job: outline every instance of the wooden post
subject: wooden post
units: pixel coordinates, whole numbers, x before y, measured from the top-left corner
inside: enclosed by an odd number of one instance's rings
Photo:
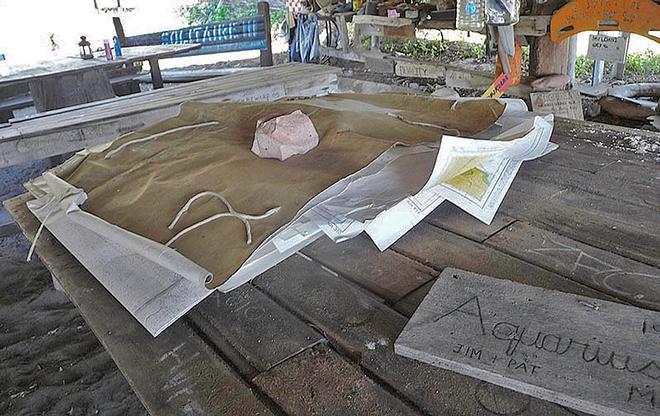
[[[344,15],[338,14],[335,18],[339,34],[339,39],[341,43],[342,51],[344,52],[348,52],[350,47],[349,42],[350,44],[346,20]]]
[[[625,64],[626,66],[625,59],[623,63],[615,63],[613,71],[614,73],[614,78],[619,80],[623,79],[625,70]],[[630,40],[630,32],[622,32],[622,35],[625,39],[625,57],[627,58]]]
[[[529,73],[532,79],[547,75],[558,74],[568,74],[569,46],[569,41],[565,40],[557,43],[552,42],[548,32],[545,36],[533,37],[530,40],[530,50]],[[533,15],[550,15],[564,4],[564,0],[549,0],[543,4],[534,3],[532,10]]]
[[[591,86],[594,87],[598,85],[602,82],[602,78],[604,71],[604,66],[605,62],[602,60],[595,60],[593,66],[593,71],[592,75]]]
[[[163,88],[163,81],[162,76],[159,65],[158,58],[152,58],[147,61],[149,61],[150,69],[152,84],[154,89],[158,89]]]
[[[575,71],[577,52],[577,35],[569,37],[569,44],[568,63],[567,72],[571,80],[572,85],[575,85]]]
[[[265,1],[261,1],[257,3],[257,14],[264,16],[265,28],[264,26],[266,41],[266,50],[260,50],[260,66],[273,66],[272,46],[271,33],[271,29],[270,8],[269,3]]]
[[[122,46],[126,46],[125,43],[126,38],[122,23],[119,17],[113,17],[113,23],[116,35],[119,40],[119,41]]]

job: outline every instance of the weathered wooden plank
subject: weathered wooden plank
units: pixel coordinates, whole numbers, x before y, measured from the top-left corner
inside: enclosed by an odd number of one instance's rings
[[[559,117],[555,119],[554,128],[554,134],[570,138],[578,138],[600,143],[609,147],[614,147],[624,150],[626,149],[634,151],[639,150],[630,139],[635,139],[635,141],[645,141],[651,143],[658,143],[660,140],[660,133],[651,131],[587,121],[572,120]],[[660,151],[656,150],[655,155]]]
[[[416,259],[438,270],[442,270],[447,267],[455,267],[473,271],[536,286],[601,298],[609,298],[601,293],[532,264],[521,260],[492,248],[475,242],[426,223],[420,223],[392,246],[394,250],[412,258]]]
[[[627,302],[648,308],[660,310],[660,270],[616,254],[587,245],[548,231],[540,229],[522,221],[518,221],[504,229],[487,240],[486,244],[524,260],[533,263]]]
[[[82,72],[78,72],[55,76],[40,78],[29,81],[30,94],[32,98],[37,112],[41,112],[61,108],[72,106],[93,101],[103,100],[115,97],[113,89],[107,74],[101,69],[95,69]]]
[[[364,235],[360,235],[352,239],[336,244],[327,238],[320,239],[301,250],[306,255],[357,283],[390,302],[394,302],[436,276],[439,273],[432,269],[391,250],[380,252],[370,239]]]
[[[379,341],[378,334],[386,332],[381,328],[396,324],[386,318],[389,308],[377,297],[353,283],[341,278],[312,260],[299,255],[294,255],[255,279],[254,284],[270,296],[294,311],[306,321],[310,322],[328,338],[334,341],[338,347],[352,355],[359,354],[364,348],[365,343]],[[383,341],[392,344],[393,339]]]
[[[383,26],[394,27],[399,27],[408,26],[412,24],[412,20],[404,18],[398,18],[378,16],[366,15],[354,15],[352,21],[355,24],[363,25],[367,24]]]
[[[365,68],[369,70],[369,71],[386,74],[393,74],[395,70],[395,65],[393,60],[389,58],[377,58],[365,57]]]
[[[542,158],[543,162],[558,165],[591,173],[595,173],[603,169],[612,164],[616,164],[618,159],[606,156],[601,152],[597,152],[593,145],[594,152],[582,152],[578,149],[574,149],[570,144],[560,144],[560,147]],[[556,136],[553,136],[553,141],[555,141]]]
[[[492,76],[486,73],[454,67],[446,67],[445,78],[445,82],[447,86],[452,87],[476,89],[486,89],[493,81]]]
[[[554,130],[551,140],[559,145],[561,149],[570,150],[572,153],[583,154],[600,158],[605,162],[627,162],[635,164],[644,164],[657,162],[654,154],[650,153],[636,152],[629,146],[623,146],[619,145],[615,142],[607,141],[601,138],[601,134],[593,129],[585,128],[587,131],[591,131],[591,134],[580,135],[582,137],[565,136]],[[563,124],[562,118],[555,122],[555,126]]]
[[[551,140],[559,145],[559,148],[539,160],[545,163],[550,163],[592,173],[596,173],[598,177],[614,178],[627,183],[639,184],[652,187],[657,187],[660,179],[657,175],[649,172],[657,172],[660,167],[657,161],[657,155],[643,150],[631,151],[629,147],[598,141],[601,134],[595,133],[586,137],[595,137],[595,140],[581,137],[567,137],[554,133]]]
[[[516,36],[544,36],[548,31],[551,16],[520,16],[519,21],[514,26],[514,32]]]
[[[652,184],[642,184],[604,174],[588,173],[581,170],[546,162],[545,158],[524,163],[518,174],[531,181],[546,181],[610,199],[627,202],[636,205],[649,208],[655,208],[660,207],[660,183]],[[660,177],[660,167],[649,164],[645,171],[641,171],[637,174],[652,177]]]
[[[9,66],[9,72],[0,79],[0,84],[4,87],[10,85],[49,77],[53,75],[68,75],[98,69],[110,69],[135,62],[143,61],[152,58],[166,58],[198,48],[201,46],[193,43],[182,45],[158,45],[131,47],[122,49],[123,54],[121,58],[108,61],[103,54],[98,54],[94,59],[84,60],[77,57],[63,57],[35,63],[28,66],[24,65]]]
[[[503,389],[483,384],[477,380],[448,371],[439,369],[396,356],[393,351],[393,342],[406,324],[406,319],[388,307],[368,292],[343,279],[320,265],[297,256],[293,256],[256,279],[255,284],[279,302],[286,305],[324,333],[330,341],[361,361],[362,366],[394,388],[427,413],[433,415],[487,415],[498,414],[547,415],[567,415],[571,414],[558,406]]]
[[[616,177],[634,184],[639,184],[651,187],[657,189],[660,183],[660,175],[651,173],[653,170],[658,168],[657,162],[650,162],[642,164],[629,162],[622,160],[617,160],[616,162],[608,164],[597,172],[597,176],[602,176],[607,178]]]
[[[519,175],[514,182],[507,194],[500,208],[502,212],[540,227],[568,237],[574,240],[655,266],[660,265],[660,236],[655,230],[659,227],[657,220],[658,214],[650,208],[641,207],[579,191],[575,191],[567,187],[546,182],[531,181]]]
[[[567,91],[555,90],[556,91],[538,92],[530,93],[530,98],[533,111],[543,113],[550,113],[559,116],[577,120],[584,120],[581,97],[578,91],[572,90]]]
[[[175,87],[108,100],[93,105],[83,106],[70,111],[57,112],[17,123],[10,130],[16,136],[4,137],[0,142],[0,168],[60,154],[111,141],[121,134],[138,129],[177,114],[179,105],[186,100],[196,100],[205,102],[274,100],[286,96],[324,93],[336,79],[337,70],[319,65],[289,65],[262,69],[244,74],[230,75],[221,79],[203,80]],[[0,136],[4,136],[4,129],[0,129]]]
[[[305,349],[322,342],[322,336],[251,285],[245,285],[227,294],[217,292],[207,298],[195,308],[194,312],[203,316],[210,324],[210,328],[204,328],[204,333],[212,339],[223,338],[233,346],[260,372],[265,371]]]
[[[423,299],[428,293],[434,283],[435,283],[436,278],[426,283],[407,295],[392,306],[394,309],[403,315],[409,318],[411,317]]]
[[[252,392],[250,388],[183,321],[175,323],[157,338],[153,338],[103,287],[91,274],[84,269],[48,231],[44,230],[37,243],[36,251],[42,261],[67,294],[115,362],[150,413],[159,415],[206,414],[269,415],[270,411]],[[32,198],[26,194],[4,202],[7,209],[28,238],[33,239],[39,224],[28,210],[24,203]]]
[[[396,59],[395,72],[397,76],[420,78],[440,79],[445,77],[445,67],[441,65],[416,61],[412,60]]]
[[[440,276],[395,343],[395,352],[402,355],[584,411],[604,415],[658,415],[655,400],[656,382],[660,377],[660,331],[655,330],[660,318],[660,313],[591,298],[542,289],[454,269],[447,269]]]
[[[464,211],[455,205],[447,201],[443,203],[426,217],[425,221],[444,229],[478,242],[482,242],[503,228],[515,221],[515,219],[505,214],[497,213],[490,225],[484,223]]]
[[[339,416],[350,415],[414,415],[418,413],[371,380],[358,368],[345,361],[341,356],[326,347],[322,347],[312,350],[308,350],[292,358],[254,379],[255,384],[278,403],[290,415],[335,415]]]

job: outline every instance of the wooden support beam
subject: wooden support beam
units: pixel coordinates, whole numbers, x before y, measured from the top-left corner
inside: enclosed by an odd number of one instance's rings
[[[532,36],[534,37],[541,36],[548,34],[551,16],[547,16],[520,16],[519,21],[514,27],[515,36]]]
[[[353,23],[357,25],[358,24],[371,24],[380,26],[397,27],[401,27],[410,25],[413,23],[412,20],[404,18],[397,18],[377,16],[365,15],[355,15],[353,18]]]
[[[152,84],[154,89],[158,89],[163,88],[163,81],[162,76],[159,65],[158,58],[151,58],[149,60],[151,79]]]
[[[547,75],[560,74],[568,74],[569,48],[569,40],[565,40],[555,43],[550,38],[550,33],[544,35],[530,38],[530,49],[529,74],[532,79]],[[549,16],[564,4],[563,0],[550,0],[542,4],[534,3],[532,10],[534,15],[544,16]]]
[[[260,66],[273,66],[272,45],[271,32],[271,28],[270,7],[268,2],[264,1],[257,2],[257,14],[264,16],[265,27],[264,27],[266,39],[266,50],[260,50]]]
[[[113,24],[117,38],[119,39],[121,46],[125,45],[125,42],[126,38],[122,23],[119,17],[113,17],[112,20],[113,20]]]

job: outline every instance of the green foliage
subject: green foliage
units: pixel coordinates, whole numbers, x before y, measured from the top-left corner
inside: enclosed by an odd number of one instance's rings
[[[256,15],[256,6],[246,7],[228,5],[226,1],[220,0],[198,0],[193,4],[180,7],[178,10],[179,15],[183,17],[188,25],[200,25],[215,22],[222,22],[251,17]],[[280,24],[285,18],[285,9],[271,9],[271,22],[274,27]]]
[[[584,55],[576,56],[575,73],[576,78],[581,78],[590,77],[592,73],[594,60]]]
[[[449,62],[455,59],[475,59],[479,61],[483,61],[485,57],[485,50],[484,45],[459,41],[429,40],[410,40],[403,42],[389,42],[383,45],[383,51],[391,54],[398,53],[402,55],[420,60],[432,61],[437,60]]]
[[[626,63],[626,71],[630,74],[646,77],[660,76],[660,54],[656,54],[652,50],[648,49],[642,53],[629,54]]]
[[[628,54],[626,62],[625,75],[642,78],[651,78],[660,76],[660,55],[655,53],[648,48],[645,52]],[[590,78],[592,74],[593,68],[594,60],[586,56],[582,55],[576,57],[576,77],[581,78]],[[613,64],[605,62],[604,74],[611,74]]]

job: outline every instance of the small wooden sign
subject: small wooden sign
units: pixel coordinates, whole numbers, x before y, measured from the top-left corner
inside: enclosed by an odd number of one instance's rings
[[[446,73],[445,82],[448,87],[466,88],[477,89],[488,88],[492,82],[492,78],[487,74],[483,74],[463,69],[446,68]]]
[[[443,66],[424,63],[413,61],[397,60],[396,62],[395,71],[396,75],[405,77],[426,78],[436,79],[445,77],[445,70]]]
[[[595,35],[590,35],[588,48],[587,52],[587,56],[593,59],[616,63],[621,63],[625,62],[626,56],[626,37],[615,37],[597,34]]]
[[[616,303],[534,287],[454,269],[445,269],[395,342],[395,350],[398,354],[592,414],[605,415],[659,415],[660,406],[660,313]]]
[[[543,113],[551,113],[557,116],[579,120],[584,120],[581,98],[580,93],[574,89],[569,91],[556,91],[529,93],[533,111]]]
[[[494,80],[490,87],[486,90],[482,96],[482,98],[500,98],[504,93],[512,84],[512,74],[503,72]]]

